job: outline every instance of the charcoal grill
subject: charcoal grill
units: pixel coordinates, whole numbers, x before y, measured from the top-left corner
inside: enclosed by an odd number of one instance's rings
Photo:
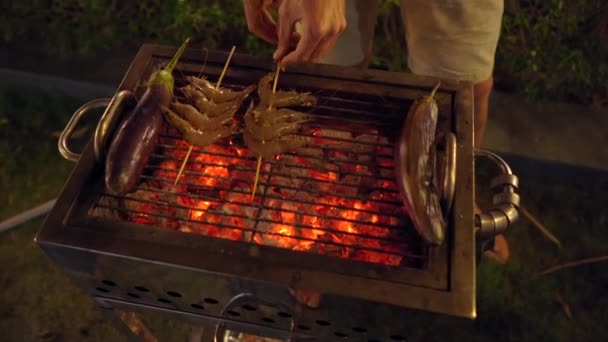
[[[103,150],[123,112],[132,107],[139,83],[146,80],[155,67],[169,60],[175,48],[144,44],[136,56],[112,100],[94,100],[78,111],[66,128],[60,144],[65,156],[78,162],[35,240],[40,246],[126,333],[145,339],[153,339],[152,334],[135,315],[153,312],[198,327],[212,324],[216,329],[205,329],[204,337],[219,339],[227,331],[242,331],[281,339],[304,340],[402,341],[415,325],[415,317],[429,313],[450,315],[472,319],[476,317],[475,301],[476,237],[474,231],[474,153],[472,141],[472,85],[443,79],[437,95],[440,116],[437,130],[453,133],[457,141],[456,183],[445,244],[428,248],[417,235],[400,208],[398,190],[393,188],[392,149],[405,115],[413,100],[429,92],[436,83],[436,79],[374,70],[361,70],[328,65],[304,65],[282,73],[278,87],[312,92],[320,101],[310,112],[319,120],[302,133],[313,141],[307,153],[286,155],[264,164],[255,202],[248,201],[255,168],[255,157],[241,147],[238,137],[192,153],[192,167],[184,172],[180,191],[171,186],[176,170],[188,147],[171,128],[166,128],[136,193],[117,198],[103,192]],[[255,83],[261,76],[274,69],[273,61],[236,53],[224,79],[224,86],[238,88]],[[220,75],[227,53],[189,48],[182,57],[175,75],[205,74],[213,82]],[[108,106],[95,136],[80,155],[70,152],[66,142],[79,117],[93,107]],[[489,214],[482,218],[486,232],[497,227]],[[501,185],[513,179],[503,177]]]

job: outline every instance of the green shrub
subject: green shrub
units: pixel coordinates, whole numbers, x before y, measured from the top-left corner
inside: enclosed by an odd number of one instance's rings
[[[562,99],[588,103],[594,100],[593,96],[608,97],[608,2],[604,0],[584,0],[574,1],[552,0],[542,1],[510,1],[504,18],[501,39],[499,43],[496,63],[497,75],[512,87],[522,90],[532,98],[543,98]]]
[[[497,87],[526,94],[531,99],[551,99],[587,103],[605,104],[608,99],[608,0],[581,0],[577,1],[549,0],[538,1],[528,0],[507,0],[497,52],[495,70]],[[391,70],[406,70],[405,40],[399,10],[399,0],[384,0],[376,30],[376,55],[372,61]]]
[[[39,42],[52,53],[63,54],[90,54],[126,44],[139,44],[144,41],[171,44],[177,44],[188,36],[193,36],[192,43],[199,43],[210,48],[225,48],[235,44],[240,48],[253,53],[258,53],[268,50],[268,45],[246,33],[246,25],[241,0],[198,0],[194,1],[178,0],[172,1],[150,0],[129,1],[79,0],[25,0],[20,2],[14,1],[0,15],[0,29],[3,33],[2,39],[7,42],[23,40]]]
[[[239,51],[259,55],[270,55],[272,46],[247,33],[241,0],[178,0],[172,1],[150,0],[127,1],[77,0],[24,0],[11,2],[0,14],[0,28],[4,42],[25,41],[43,45],[51,54],[98,53],[113,47],[150,42],[178,44],[187,36],[193,36],[193,42],[211,48],[227,49],[236,44]],[[608,91],[608,0],[585,0],[575,1],[553,0],[536,1],[528,0],[508,0],[496,60],[496,72],[497,86],[526,94],[533,99],[547,98],[587,103],[605,101]],[[399,0],[383,0],[377,27],[374,64],[392,70],[407,70],[405,48],[402,26],[398,9]]]

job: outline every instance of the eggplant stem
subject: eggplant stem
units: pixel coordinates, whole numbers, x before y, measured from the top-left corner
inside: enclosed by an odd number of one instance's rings
[[[262,156],[260,155],[259,154],[257,161],[256,173],[255,176],[253,188],[251,196],[251,201],[255,200],[254,199],[257,188],[257,186],[259,179],[259,175],[261,167],[262,160]],[[280,69],[280,65],[277,63],[276,71],[274,77],[273,85],[272,89],[272,93],[269,104],[268,109],[269,110],[271,110],[273,105],[274,99],[274,95],[276,92],[276,88],[277,86]],[[264,144],[264,141],[262,141],[262,144]]]
[[[222,71],[215,86],[216,90],[220,88],[223,79],[225,75],[236,48],[234,45],[231,49],[229,54],[225,63]],[[194,145],[191,144],[187,153],[181,165],[178,173],[174,182],[174,186],[177,184],[183,172],[188,161]],[[184,47],[184,45],[181,46]],[[207,113],[202,113],[205,114]]]
[[[179,48],[176,53],[172,58],[167,64],[164,69],[166,71],[170,73],[172,73],[173,70],[177,64],[178,61],[185,50],[190,40],[189,36],[182,44]]]
[[[441,81],[438,81],[438,82],[433,89],[430,95],[431,99],[432,98],[435,96],[436,92],[439,88],[441,84]]]

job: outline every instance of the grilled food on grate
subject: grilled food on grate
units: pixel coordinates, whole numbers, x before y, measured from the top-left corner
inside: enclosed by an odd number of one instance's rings
[[[397,152],[396,171],[397,178],[408,213],[418,233],[429,243],[439,245],[444,241],[446,225],[440,203],[440,196],[433,180],[434,174],[434,149],[438,112],[437,104],[434,98],[435,93],[439,86],[439,83],[430,95],[424,96],[416,100],[410,109],[406,118]]]
[[[269,73],[260,80],[258,86],[258,93],[260,100],[256,107],[252,103],[244,117],[245,123],[243,133],[245,144],[264,159],[271,160],[278,154],[286,152],[292,152],[305,145],[307,140],[296,134],[300,129],[302,124],[311,120],[310,115],[285,108],[289,106],[313,106],[316,102],[316,98],[309,93],[300,93],[293,91],[276,91],[273,95],[271,84],[274,73]]]

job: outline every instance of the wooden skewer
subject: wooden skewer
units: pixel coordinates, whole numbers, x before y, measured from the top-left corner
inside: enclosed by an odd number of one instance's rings
[[[519,208],[522,214],[549,240],[560,248],[562,247],[561,241],[543,224],[525,207],[521,204]]]
[[[217,90],[219,89],[226,72],[236,48],[236,46],[233,46],[226,61],[222,71],[217,82],[215,86],[216,91]],[[183,161],[181,165],[174,183],[175,186],[178,182],[184,170],[193,148],[193,145],[191,144]]]
[[[582,259],[568,262],[561,264],[556,265],[546,269],[542,271],[536,275],[537,278],[546,275],[565,269],[572,268],[584,265],[601,262],[608,262],[608,255],[600,256]]]
[[[257,185],[259,180],[260,168],[261,170],[262,157],[263,156],[259,155],[257,161],[256,173],[251,196],[251,201],[253,201],[257,187]],[[278,63],[277,62],[277,66],[274,78],[272,90],[272,95],[269,104],[268,110],[271,110],[273,106],[274,99],[274,95],[276,91],[280,69],[280,67]],[[262,141],[263,145],[264,141]]]

